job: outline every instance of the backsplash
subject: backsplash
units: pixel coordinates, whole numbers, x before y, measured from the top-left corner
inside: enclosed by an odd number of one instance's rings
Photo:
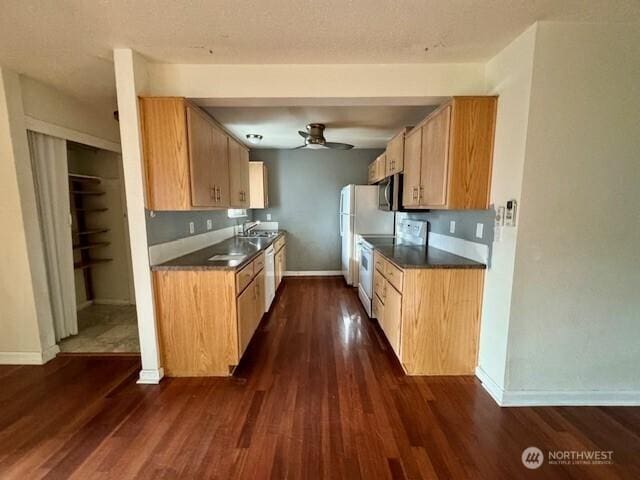
[[[149,246],[155,245],[203,233],[212,230],[216,230],[243,223],[244,222],[253,220],[253,210],[247,210],[248,216],[240,219],[234,219],[228,218],[226,209],[224,210],[200,211],[155,211],[152,218],[150,211],[145,211],[146,226]],[[189,223],[194,222],[194,234],[189,233]],[[213,227],[209,230],[207,229],[207,220],[211,220]]]
[[[488,210],[433,211],[427,212],[406,213],[408,218],[428,221],[430,225],[430,232],[436,233],[486,245],[491,248],[494,236],[494,226],[495,212],[493,208]],[[478,222],[483,224],[483,234],[482,238],[476,237],[476,230]],[[455,220],[455,233],[450,233],[450,222]]]

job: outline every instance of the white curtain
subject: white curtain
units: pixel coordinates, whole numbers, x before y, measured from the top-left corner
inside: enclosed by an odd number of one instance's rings
[[[44,249],[48,286],[53,318],[56,341],[78,332],[74,276],[67,155],[66,141],[61,139],[30,131],[28,135],[36,195]]]

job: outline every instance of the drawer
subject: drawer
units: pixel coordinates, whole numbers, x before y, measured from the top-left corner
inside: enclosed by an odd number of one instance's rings
[[[274,245],[274,250],[277,252],[279,250],[285,245],[286,241],[284,235],[275,240]]]
[[[379,271],[374,272],[374,297],[377,295],[384,304],[386,292],[386,283],[387,283],[385,279]]]
[[[374,263],[375,269],[376,269],[383,273],[385,272],[385,267],[383,266],[387,263],[386,261],[382,255],[376,251],[374,251]]]
[[[249,263],[249,264],[236,274],[236,294],[240,294],[246,287],[251,281],[254,275],[254,262]]]
[[[385,260],[385,268],[384,273],[389,283],[395,287],[398,292],[402,293],[403,279],[403,271],[394,265],[389,262]]]
[[[265,261],[265,257],[264,253],[261,253],[254,259],[253,264],[253,269],[254,273],[257,273],[264,268]]]

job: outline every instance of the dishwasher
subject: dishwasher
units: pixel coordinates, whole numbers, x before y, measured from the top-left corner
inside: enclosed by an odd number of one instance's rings
[[[270,245],[265,251],[265,273],[264,277],[265,305],[265,311],[269,311],[270,307],[275,295],[275,260],[274,262],[275,253],[273,245]]]

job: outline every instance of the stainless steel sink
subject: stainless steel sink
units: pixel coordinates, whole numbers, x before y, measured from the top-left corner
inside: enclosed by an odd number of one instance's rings
[[[248,255],[242,254],[220,254],[212,256],[207,260],[209,261],[240,261],[244,260],[247,256]]]
[[[239,238],[268,238],[273,237],[279,235],[277,234],[279,233],[271,231],[260,230],[256,231],[251,231],[247,233],[242,235],[238,235]]]

